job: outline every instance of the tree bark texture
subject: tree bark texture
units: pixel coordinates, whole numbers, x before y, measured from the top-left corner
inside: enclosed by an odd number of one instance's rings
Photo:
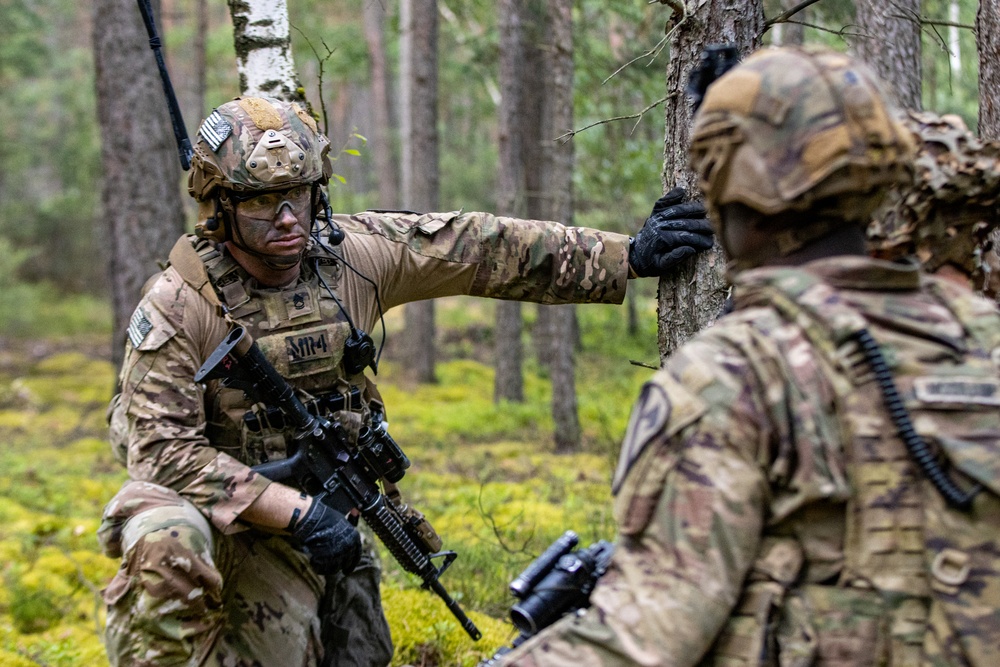
[[[1000,141],[1000,0],[980,0],[976,18],[976,37],[979,62],[979,106],[978,133],[983,140]],[[1000,249],[1000,229],[993,231],[991,235],[994,254]]]
[[[196,0],[196,24],[194,42],[192,46],[194,61],[193,94],[193,105],[195,109],[195,116],[192,121],[198,123],[207,116],[205,106],[207,72],[206,51],[206,45],[209,26],[209,18],[207,4],[207,0]]]
[[[979,108],[978,131],[981,138],[995,141],[1000,140],[1000,0],[980,0],[976,20],[976,35],[979,60]]]
[[[674,17],[680,20],[670,40],[671,55],[667,70],[663,180],[664,193],[675,186],[686,187],[692,195],[700,197],[696,191],[696,180],[688,165],[692,111],[690,102],[684,91],[691,70],[697,63],[705,44],[734,43],[744,56],[759,47],[763,26],[763,10],[761,1],[737,2],[733,0],[684,0],[686,18]],[[713,323],[721,311],[728,292],[728,286],[724,276],[726,261],[718,242],[712,250],[701,254],[659,282],[658,343],[662,362],[678,347],[701,329]]]
[[[436,0],[402,0],[400,17],[402,34],[400,71],[402,92],[401,117],[403,136],[401,193],[403,206],[408,209],[423,212],[434,211],[438,208],[439,186],[439,165],[437,119],[438,82],[437,63],[438,37],[438,9]],[[433,300],[408,304],[405,308],[407,336],[405,363],[408,372],[416,381],[428,383],[436,381],[435,372],[436,349]]]
[[[124,355],[125,332],[145,281],[160,269],[158,262],[166,259],[173,244],[185,229],[180,188],[180,164],[161,81],[140,14],[134,0],[94,0],[93,40],[95,63],[97,113],[101,136],[101,158],[103,167],[102,202],[105,236],[110,247],[109,273],[114,314],[113,345],[114,362],[119,365]]]
[[[546,73],[548,94],[544,96],[545,110],[542,117],[549,168],[545,171],[544,192],[548,210],[545,218],[569,225],[573,224],[573,193],[572,182],[574,154],[572,141],[556,142],[554,138],[573,128],[574,117],[573,110],[573,43],[572,0],[550,0],[546,3],[547,23]],[[552,322],[552,334],[549,345],[550,353],[550,375],[552,387],[552,412],[555,429],[554,439],[557,452],[579,451],[581,444],[581,434],[575,385],[574,306],[570,305],[551,306]]]
[[[399,181],[397,167],[398,163],[392,134],[391,109],[388,68],[386,56],[384,32],[386,6],[379,2],[367,1],[363,3],[363,17],[365,36],[368,49],[370,68],[370,84],[372,108],[372,131],[368,145],[373,153],[376,171],[379,207],[387,209],[399,208]]]
[[[244,96],[271,97],[290,102],[306,103],[304,91],[297,78],[291,46],[287,5],[286,0],[228,0],[234,31],[234,41],[240,85],[240,89]]]
[[[525,173],[522,160],[525,118],[523,74],[526,70],[525,7],[527,0],[499,0],[497,7],[500,40],[499,49],[499,81],[501,100],[498,110],[498,143],[497,214],[523,218],[527,213]],[[524,400],[523,378],[522,313],[521,303],[501,301],[496,307],[494,401],[498,402],[502,400],[520,402]]]
[[[922,109],[922,67],[920,25],[921,0],[858,0],[855,4],[859,36],[854,45],[857,56],[867,63],[884,83],[888,92],[895,97],[896,103],[902,107],[917,110]]]

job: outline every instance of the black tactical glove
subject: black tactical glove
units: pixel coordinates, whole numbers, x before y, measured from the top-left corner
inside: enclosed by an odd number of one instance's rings
[[[683,188],[675,187],[655,203],[652,212],[630,243],[628,262],[637,277],[662,276],[679,263],[699,252],[710,249],[713,244],[713,233],[703,205],[697,202],[682,203],[687,195]]]
[[[309,557],[313,570],[322,575],[329,575],[338,572],[349,574],[358,564],[362,551],[360,534],[341,513],[331,508],[319,500],[315,500],[306,514],[290,531],[301,543]]]

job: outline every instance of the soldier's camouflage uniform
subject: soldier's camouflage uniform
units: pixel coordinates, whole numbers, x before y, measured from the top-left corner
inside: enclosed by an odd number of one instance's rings
[[[274,366],[289,382],[318,400],[354,436],[380,400],[375,385],[362,374],[346,377],[341,361],[349,326],[336,301],[321,288],[320,277],[332,288],[357,327],[372,332],[379,317],[376,292],[383,309],[421,299],[461,294],[542,302],[622,302],[626,288],[628,237],[545,222],[517,220],[480,213],[389,214],[372,212],[332,218],[347,235],[336,250],[354,270],[313,244],[305,255],[301,278],[286,289],[262,289],[231,257],[209,241],[183,236],[171,253],[171,265],[150,284],[133,317],[121,378],[122,392],[111,413],[113,439],[132,479],[107,506],[99,535],[107,554],[122,558],[121,568],[104,593],[108,611],[107,646],[113,665],[385,665],[392,649],[378,594],[378,565],[369,552],[350,576],[325,579],[312,572],[307,558],[284,538],[249,529],[238,517],[270,483],[247,466],[283,457],[290,433],[246,399],[242,391],[194,383],[194,374],[232,326],[213,302],[223,302],[234,320],[245,326]]]
[[[892,188],[867,229],[874,256],[890,259],[916,255],[926,271],[934,272],[946,265],[957,270],[978,290],[993,298],[1000,298],[1000,259],[995,231],[1000,223],[1000,143],[977,138],[958,117],[910,111],[901,119],[912,135],[919,150],[915,162],[916,172],[914,182]]]
[[[915,266],[862,257],[839,256],[792,268],[757,268],[735,276],[735,311],[682,347],[644,387],[627,431],[613,485],[620,537],[610,571],[597,583],[589,610],[564,618],[511,653],[503,663],[529,667],[589,667],[599,665],[779,665],[783,667],[883,665],[990,665],[1000,656],[1000,343],[1000,319],[993,305],[952,284],[921,275]],[[879,344],[915,426],[961,488],[983,485],[970,513],[948,508],[904,447],[854,336],[865,327]]]

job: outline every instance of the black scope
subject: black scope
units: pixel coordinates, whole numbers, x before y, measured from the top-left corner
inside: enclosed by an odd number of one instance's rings
[[[401,448],[387,432],[381,422],[371,426],[364,426],[360,429],[357,442],[358,451],[363,459],[365,464],[376,473],[376,478],[381,477],[392,483],[398,482],[404,475],[406,470],[412,464]]]
[[[514,625],[523,635],[530,636],[554,622],[567,613],[588,605],[591,593],[597,581],[607,568],[614,546],[606,541],[600,541],[588,548],[564,554],[558,558],[554,565],[522,599],[518,604],[511,608],[510,615]]]

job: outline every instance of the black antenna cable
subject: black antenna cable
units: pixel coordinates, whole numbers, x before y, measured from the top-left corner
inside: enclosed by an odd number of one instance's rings
[[[149,39],[149,44],[154,53],[162,82],[174,135],[178,145],[179,156],[182,168],[185,172],[189,169],[194,152],[184,124],[179,105],[169,77],[162,52],[162,45],[160,37],[157,33],[153,15],[149,0],[137,0],[147,32]]]

